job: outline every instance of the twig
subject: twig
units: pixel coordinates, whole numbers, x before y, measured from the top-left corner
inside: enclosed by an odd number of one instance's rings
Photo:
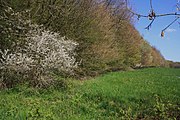
[[[125,0],[126,4],[126,9],[134,15],[138,16],[138,18],[143,17],[148,17],[148,15],[144,15],[136,13],[130,9],[128,7],[128,0]]]
[[[150,6],[152,11],[153,11],[152,0],[150,0]]]
[[[156,15],[156,17],[169,16],[175,16],[180,17],[180,13],[174,12],[176,13],[173,13],[161,14]]]
[[[177,7],[177,11],[180,11],[180,5],[178,4],[175,6]]]
[[[152,19],[152,21],[150,23],[145,29],[149,30],[153,23],[155,19],[156,18]]]
[[[173,21],[166,27],[162,30],[163,35],[161,36],[164,36],[164,31],[174,23],[180,18],[180,15],[179,10],[180,12],[179,1],[176,6],[178,10],[177,12],[171,13],[160,14],[156,14],[153,9],[152,0],[150,0],[150,9],[151,9],[149,14],[147,15],[143,15],[135,12],[128,8],[128,0],[125,0],[126,4],[126,9],[134,15],[138,17],[138,19],[142,17],[147,18],[152,21],[150,23],[145,29],[149,30],[155,20],[155,18],[159,17],[168,16],[176,16],[176,19]],[[179,23],[180,25],[180,22],[178,22]]]
[[[169,16],[176,16],[180,17],[180,13],[174,12],[175,13],[170,13],[160,14],[156,14],[155,17]],[[148,18],[149,16],[148,15],[144,15],[137,13],[136,13],[130,9],[128,8],[128,4],[127,0],[126,1],[126,9],[132,13],[132,14],[137,16],[140,17],[144,17]],[[152,1],[153,0],[150,0],[150,5],[151,3],[150,7],[151,5],[151,10],[153,10]]]
[[[166,27],[161,31],[163,32],[168,28],[180,18],[178,17],[173,21]]]

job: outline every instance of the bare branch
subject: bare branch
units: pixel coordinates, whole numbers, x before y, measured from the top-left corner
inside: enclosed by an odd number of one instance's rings
[[[151,10],[153,10],[152,1],[153,0],[150,0],[150,4]]]
[[[156,18],[160,17],[169,16],[174,16],[177,18],[173,21],[167,26],[162,30],[161,36],[163,37],[164,35],[164,31],[173,24],[180,18],[180,12],[179,14],[180,8],[180,4],[179,0],[178,0],[176,5],[177,11],[178,12],[170,13],[156,14],[153,9],[152,0],[150,0],[150,13],[147,14],[149,15],[145,15],[137,13],[133,11],[131,10],[133,9],[128,8],[128,0],[124,0],[126,1],[126,9],[134,15],[138,17],[138,19],[142,17],[147,18],[150,20],[151,20],[151,21],[147,27],[145,29],[149,30]],[[180,22],[178,22],[179,23],[180,25]]]
[[[177,11],[180,11],[180,0],[178,0],[177,3],[176,8],[177,6]]]
[[[150,23],[145,29],[149,30],[153,23],[155,19],[156,18],[152,19],[152,21]]]
[[[180,14],[176,12],[175,13],[171,13],[161,14],[156,15],[156,17],[169,16],[175,16],[180,17]]]
[[[173,21],[166,27],[161,31],[164,31],[168,28],[180,18],[178,17]]]
[[[128,0],[125,0],[126,4],[126,9],[134,15],[138,16],[138,18],[143,17],[148,17],[148,15],[144,15],[136,13],[129,8],[128,7]]]

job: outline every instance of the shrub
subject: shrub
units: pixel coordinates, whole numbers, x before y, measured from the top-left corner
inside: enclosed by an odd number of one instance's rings
[[[0,50],[1,57],[0,60],[0,70],[1,82],[8,87],[12,87],[15,83],[24,82],[21,80],[30,80],[29,83],[34,86],[39,87],[44,87],[53,84],[53,80],[51,76],[50,75],[51,70],[55,69],[62,72],[68,72],[69,74],[73,74],[73,69],[77,67],[77,63],[75,57],[75,52],[76,47],[78,44],[77,43],[72,41],[65,37],[62,37],[57,33],[46,30],[41,26],[36,25],[32,24],[30,24],[29,28],[31,28],[24,39],[25,39],[24,44],[23,46],[15,47],[17,48],[13,51],[9,50],[10,49],[4,50]]]

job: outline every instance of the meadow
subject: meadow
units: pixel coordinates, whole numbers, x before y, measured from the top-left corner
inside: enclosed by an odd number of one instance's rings
[[[141,119],[145,120],[148,119],[180,119],[180,69],[166,68],[146,68],[146,69],[127,71],[114,72],[105,74],[98,77],[92,78],[88,80],[70,80],[63,81],[65,86],[54,87],[46,89],[38,89],[30,87],[27,85],[19,85],[16,87],[10,89],[0,90],[0,119],[3,120],[64,120],[89,120],[97,120],[95,119],[104,120],[116,120]]]

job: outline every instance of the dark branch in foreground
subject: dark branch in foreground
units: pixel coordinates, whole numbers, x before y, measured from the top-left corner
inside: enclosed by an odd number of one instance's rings
[[[155,19],[155,17],[146,28],[145,26],[145,29],[149,30],[153,23]]]
[[[155,19],[159,17],[170,16],[174,16],[177,18],[172,22],[166,27],[164,27],[166,28],[162,30],[163,35],[161,35],[163,38],[164,34],[164,31],[177,21],[180,17],[180,12],[179,14],[180,10],[180,3],[177,3],[176,8],[177,8],[177,12],[172,13],[158,14],[155,13],[153,8],[152,1],[153,0],[150,0],[150,13],[147,15],[140,14],[133,11],[131,10],[133,9],[128,8],[128,0],[124,0],[126,1],[126,9],[131,13],[136,16],[137,16],[138,20],[142,17],[145,18],[147,18],[152,21],[150,23],[147,27],[144,28],[148,30],[149,30],[153,23],[154,23]],[[180,25],[180,22],[178,22],[179,23]]]

